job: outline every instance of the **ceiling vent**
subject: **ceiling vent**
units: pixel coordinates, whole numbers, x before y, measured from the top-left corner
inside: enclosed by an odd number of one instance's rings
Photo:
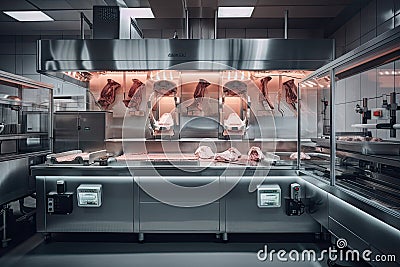
[[[120,11],[118,6],[93,6],[93,39],[119,39],[120,27]]]

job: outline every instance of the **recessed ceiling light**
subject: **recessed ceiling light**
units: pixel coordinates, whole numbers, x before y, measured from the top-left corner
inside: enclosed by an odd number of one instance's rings
[[[244,17],[251,17],[252,13],[253,13],[254,7],[218,7],[218,17],[221,18],[225,18]]]
[[[5,14],[19,21],[53,21],[55,20],[44,13],[40,11],[3,11]]]
[[[131,16],[129,17],[138,18],[155,18],[151,8],[121,8],[121,12],[123,9],[124,14]]]

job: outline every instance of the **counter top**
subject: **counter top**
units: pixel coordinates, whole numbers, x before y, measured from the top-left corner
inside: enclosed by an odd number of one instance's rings
[[[36,165],[31,167],[32,169],[55,168],[70,168],[91,169],[95,169],[99,168],[103,169],[108,168],[142,168],[146,169],[159,168],[171,168],[175,169],[178,168],[203,169],[208,168],[225,169],[229,168],[236,169],[242,169],[246,168],[255,169],[266,169],[282,167],[291,169],[294,165],[288,162],[285,162],[285,165],[281,165],[273,163],[267,162],[256,162],[248,164],[245,164],[241,162],[233,162],[229,163],[213,161],[191,160],[168,161],[164,160],[159,161],[153,160],[137,160],[131,161],[119,160],[117,161],[109,162],[107,166],[101,166],[97,163],[90,165],[66,164],[58,164],[54,165],[44,164]]]

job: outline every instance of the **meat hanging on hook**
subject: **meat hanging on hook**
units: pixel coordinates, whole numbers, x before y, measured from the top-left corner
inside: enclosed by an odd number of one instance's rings
[[[188,106],[187,109],[190,110],[197,110],[202,111],[202,104],[206,89],[210,84],[207,80],[203,79],[200,79],[198,83],[194,92],[194,98],[193,103]]]
[[[101,92],[100,97],[97,102],[99,103],[104,110],[106,110],[115,102],[116,90],[120,88],[121,86],[119,83],[111,79],[107,79],[107,83],[104,87]]]
[[[272,110],[275,108],[273,103],[269,96],[268,88],[268,84],[272,79],[272,77],[268,76],[266,77],[265,77],[260,80],[261,84],[261,88],[260,88],[262,95],[260,95],[260,101],[266,101],[268,105]]]
[[[128,93],[128,97],[127,98],[123,100],[123,102],[127,108],[132,108],[138,111],[140,107],[142,100],[143,90],[145,87],[144,83],[137,79],[132,79],[133,84],[132,85]]]
[[[294,82],[294,78],[283,83],[283,88],[285,89],[286,95],[286,101],[296,112],[297,110],[297,106],[296,108],[297,100],[297,87]]]

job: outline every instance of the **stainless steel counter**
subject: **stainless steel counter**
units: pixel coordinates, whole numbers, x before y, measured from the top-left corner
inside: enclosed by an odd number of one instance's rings
[[[383,207],[339,186],[331,187],[328,181],[305,171],[298,171],[282,166],[231,166],[217,162],[205,168],[192,165],[162,165],[152,166],[142,161],[135,161],[130,171],[125,162],[116,162],[108,166],[65,166],[61,165],[49,166],[43,164],[32,167],[32,172],[37,181],[38,209],[37,219],[39,232],[116,232],[139,233],[141,239],[147,233],[211,233],[222,234],[226,239],[229,233],[317,233],[329,231],[334,237],[346,239],[353,249],[370,249],[376,252],[394,254],[400,256],[397,249],[400,245],[400,219],[398,214],[391,213]],[[47,214],[46,209],[46,194],[55,191],[57,180],[64,180],[66,184],[66,191],[75,194],[78,186],[82,184],[101,184],[103,188],[102,206],[98,208],[78,208],[76,195],[73,200],[74,208],[71,214],[65,215]],[[249,185],[255,181],[263,185],[279,185],[282,191],[282,205],[278,208],[258,208],[257,203],[257,191],[249,191]],[[302,188],[301,198],[306,207],[303,216],[287,216],[284,203],[290,195],[289,190],[291,183],[299,183]],[[169,199],[160,199],[158,195],[148,191],[148,186],[169,192],[164,182],[171,183],[181,187],[197,188],[212,183],[216,185],[204,195],[189,191],[178,193],[170,192]],[[219,197],[205,203],[203,198],[219,190],[226,192]]]

